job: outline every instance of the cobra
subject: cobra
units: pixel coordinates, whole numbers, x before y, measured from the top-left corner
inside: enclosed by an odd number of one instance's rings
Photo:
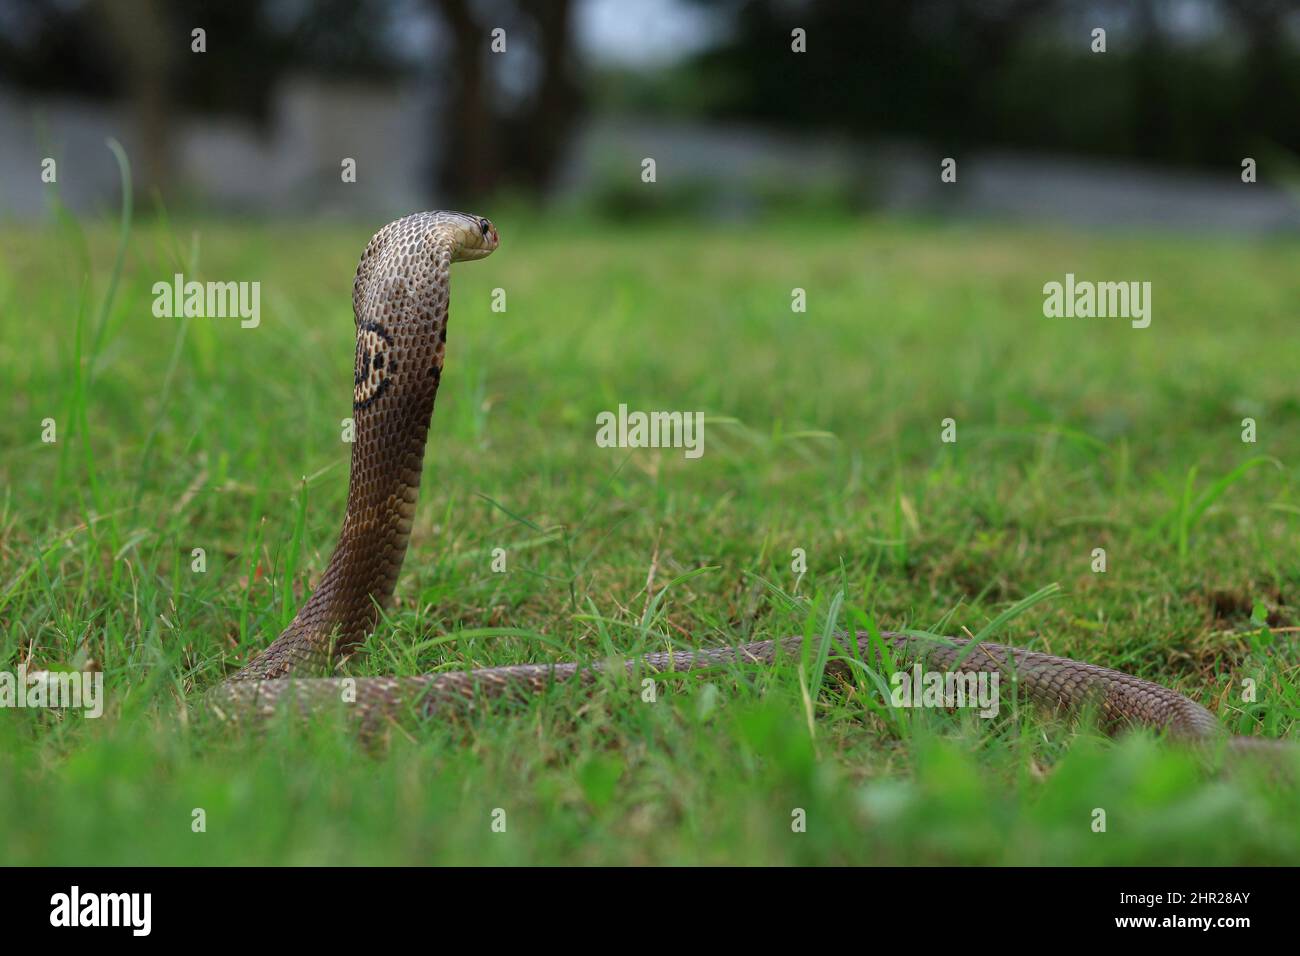
[[[488,698],[534,694],[560,681],[594,682],[609,665],[527,664],[415,676],[345,678],[313,676],[366,639],[391,601],[410,538],[428,433],[445,357],[452,263],[485,258],[499,247],[498,231],[488,219],[456,212],[418,212],[387,225],[372,238],[359,261],[352,297],[357,333],[354,391],[355,432],[346,510],[337,545],[314,593],[275,642],[211,692],[208,699],[223,717],[268,716],[289,701],[308,715],[344,699],[367,726],[412,714],[427,717],[445,708],[471,706]],[[875,641],[864,633],[836,636],[827,673],[848,676],[856,662],[880,667],[886,648],[895,665],[923,658],[931,667],[968,673],[997,672],[1035,702],[1066,712],[1094,706],[1104,727],[1147,726],[1196,743],[1224,742],[1231,749],[1266,748],[1276,741],[1228,736],[1214,715],[1190,698],[1158,684],[1104,667],[1018,648],[951,637],[938,641],[907,633],[882,632]],[[658,674],[740,664],[768,665],[803,653],[803,638],[792,637],[690,651],[668,651],[637,656],[621,665],[632,672]]]

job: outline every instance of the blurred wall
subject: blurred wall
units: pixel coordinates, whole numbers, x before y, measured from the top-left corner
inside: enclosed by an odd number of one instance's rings
[[[181,115],[171,124],[169,136],[175,168],[167,202],[227,213],[394,215],[429,202],[428,169],[433,160],[426,131],[433,108],[431,90],[413,87],[394,90],[300,76],[279,83],[271,98],[270,121],[264,125],[236,116]],[[40,179],[42,159],[56,159],[57,191],[62,201],[79,214],[117,203],[118,170],[104,140],[118,138],[130,156],[139,156],[139,134],[125,107],[63,97],[31,98],[0,89],[0,214],[27,219],[44,213],[53,193]],[[343,158],[356,160],[356,183],[342,182]]]

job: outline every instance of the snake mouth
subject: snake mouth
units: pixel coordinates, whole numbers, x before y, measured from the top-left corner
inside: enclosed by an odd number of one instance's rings
[[[472,248],[470,249],[461,249],[457,256],[455,261],[461,262],[478,260],[486,257],[494,251],[492,248]]]

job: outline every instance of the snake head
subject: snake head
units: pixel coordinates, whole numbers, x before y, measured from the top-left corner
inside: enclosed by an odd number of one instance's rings
[[[451,223],[458,240],[453,256],[453,261],[470,261],[486,257],[499,247],[499,237],[496,227],[487,218],[461,213],[453,213]]]

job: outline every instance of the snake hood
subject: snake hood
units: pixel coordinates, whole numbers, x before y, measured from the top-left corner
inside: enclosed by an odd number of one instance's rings
[[[409,543],[427,438],[446,347],[452,263],[485,258],[499,247],[499,234],[490,219],[451,210],[411,214],[384,227],[368,243],[358,265],[352,295],[357,330],[353,382],[353,415],[355,424],[347,507],[338,543],[317,588],[282,634],[231,680],[276,678],[323,668],[333,657],[351,650],[372,631],[381,609],[391,604],[394,586]]]

